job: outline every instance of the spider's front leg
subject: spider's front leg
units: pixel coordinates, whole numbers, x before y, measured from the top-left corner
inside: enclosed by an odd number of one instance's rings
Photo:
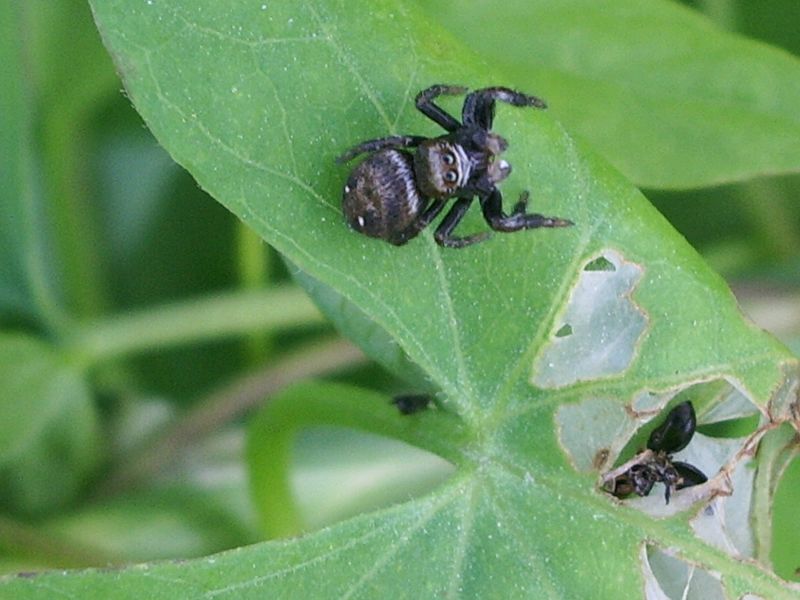
[[[548,106],[541,98],[521,93],[504,87],[491,87],[478,90],[468,94],[465,100],[462,112],[462,118],[464,126],[476,126],[489,131],[492,127],[496,101],[501,101],[519,107],[531,107],[544,109]]]
[[[433,102],[435,98],[441,95],[460,95],[466,92],[468,88],[461,86],[437,84],[430,87],[420,92],[415,99],[416,106],[422,113],[448,131],[453,132],[460,128],[461,124],[456,119]]]
[[[450,248],[461,248],[487,239],[490,235],[487,231],[464,237],[453,236],[452,233],[455,228],[463,218],[471,205],[473,199],[471,195],[469,196],[461,196],[454,204],[435,231],[434,238],[439,245]]]
[[[426,138],[422,136],[404,135],[395,135],[363,142],[347,150],[343,154],[336,158],[336,162],[340,164],[348,162],[357,156],[364,153],[371,153],[387,149],[399,149],[419,146]]]
[[[495,188],[487,195],[480,195],[481,206],[485,220],[493,230],[504,232],[512,232],[526,229],[541,228],[550,228],[572,226],[574,222],[556,217],[549,217],[538,214],[524,212],[527,206],[528,192],[523,192],[510,215],[506,215],[502,209],[502,196],[499,190]]]

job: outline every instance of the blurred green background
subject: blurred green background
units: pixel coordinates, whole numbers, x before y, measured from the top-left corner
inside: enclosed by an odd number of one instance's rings
[[[29,0],[0,7],[3,52],[11,58],[0,65],[4,80],[25,82],[23,88],[1,92],[3,184],[19,200],[0,207],[0,320],[3,330],[44,342],[42,346],[11,343],[9,354],[25,346],[48,367],[55,362],[90,387],[90,400],[100,407],[98,424],[83,416],[81,442],[95,440],[85,457],[66,460],[69,468],[80,462],[73,481],[36,488],[53,479],[35,476],[37,456],[58,456],[59,445],[45,446],[17,465],[0,464],[0,572],[202,555],[259,540],[259,529],[249,498],[242,452],[244,417],[265,397],[289,381],[319,375],[342,379],[391,394],[408,391],[407,385],[367,361],[325,323],[292,280],[282,259],[204,192],[160,148],[129,103],[95,29],[88,6],[79,0]],[[708,189],[669,192],[645,190],[646,196],[728,281],[751,317],[800,353],[800,176],[790,174]],[[299,441],[296,482],[308,523],[314,526],[424,490],[449,473],[446,463],[383,440],[334,429],[309,430]],[[726,28],[800,54],[800,4],[795,0],[685,2]],[[796,460],[786,472],[776,503],[775,564],[781,576],[800,579],[800,527],[793,508],[800,504],[800,468]],[[67,350],[74,339],[85,352],[47,354],[50,341]],[[334,497],[336,489],[352,492]]]

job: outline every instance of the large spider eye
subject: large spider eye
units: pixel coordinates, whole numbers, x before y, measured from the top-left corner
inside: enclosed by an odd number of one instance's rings
[[[457,173],[454,171],[449,171],[445,172],[443,177],[446,182],[449,183],[454,183],[457,181],[458,177]]]
[[[455,157],[452,153],[448,152],[446,152],[442,154],[442,162],[447,165],[453,165],[455,162]]]

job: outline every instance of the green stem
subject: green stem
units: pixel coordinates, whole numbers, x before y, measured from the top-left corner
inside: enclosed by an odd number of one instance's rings
[[[85,172],[88,150],[87,124],[94,116],[98,105],[117,94],[118,81],[113,71],[102,71],[76,89],[53,102],[48,108],[43,119],[42,162],[48,166],[45,182],[51,229],[57,246],[57,254],[61,267],[62,282],[68,304],[76,315],[83,317],[100,314],[105,303],[106,291],[102,276],[102,262],[99,250],[102,246],[90,203],[88,179]]]
[[[59,280],[67,310],[78,318],[88,318],[102,313],[106,300],[103,261],[102,231],[96,218],[97,210],[92,204],[91,185],[88,168],[91,151],[91,133],[100,108],[119,95],[119,79],[95,29],[87,3],[57,3],[52,9],[56,18],[44,18],[33,9],[27,14],[31,37],[47,36],[47,47],[38,59],[46,72],[41,72],[38,103],[41,115],[41,164],[47,167],[42,170],[49,221],[48,235],[52,235],[55,256],[59,269]]]
[[[37,161],[34,150],[35,146],[36,86],[30,74],[30,65],[35,63],[35,49],[30,39],[30,33],[35,27],[31,14],[32,8],[26,3],[7,3],[0,8],[0,23],[3,48],[0,52],[10,58],[3,67],[2,79],[10,92],[0,100],[0,119],[5,143],[14,144],[9,156],[3,158],[0,164],[0,179],[3,183],[1,218],[5,220],[0,235],[9,248],[15,248],[14,252],[4,256],[0,278],[7,278],[26,291],[22,292],[30,304],[26,307],[37,316],[46,330],[61,331],[68,319],[60,306],[48,268],[42,210],[42,193],[39,182],[41,175],[36,169]]]
[[[289,285],[261,291],[221,293],[210,297],[185,301],[92,321],[78,327],[67,341],[81,362],[88,365],[129,354],[161,348],[246,335],[256,331],[269,331],[324,322],[322,316],[305,294],[295,287]]]
[[[243,289],[249,290],[262,289],[269,285],[271,258],[270,249],[258,235],[249,227],[240,222],[237,227],[237,250],[239,278]],[[246,354],[250,364],[258,364],[266,357],[270,349],[272,341],[269,336],[262,333],[255,333],[244,340]]]

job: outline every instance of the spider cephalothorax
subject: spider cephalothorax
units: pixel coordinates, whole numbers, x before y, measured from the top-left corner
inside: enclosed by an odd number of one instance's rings
[[[484,217],[493,230],[506,232],[543,227],[562,227],[572,225],[571,221],[525,212],[529,193],[524,192],[510,214],[503,213],[501,192],[495,186],[509,175],[512,166],[498,156],[509,146],[505,139],[491,130],[497,100],[517,106],[545,108],[543,100],[502,87],[483,88],[466,95],[460,123],[432,101],[441,94],[458,95],[468,90],[459,86],[435,85],[417,94],[416,106],[424,114],[449,132],[435,139],[409,135],[388,137],[363,142],[344,153],[337,161],[346,162],[363,153],[370,153],[351,173],[344,188],[343,210],[348,223],[352,228],[369,236],[384,239],[395,245],[402,245],[414,237],[440,214],[450,199],[458,198],[435,231],[434,238],[441,246],[462,247],[487,238],[487,232],[464,237],[453,236],[452,232],[466,213],[475,197],[479,199]]]

